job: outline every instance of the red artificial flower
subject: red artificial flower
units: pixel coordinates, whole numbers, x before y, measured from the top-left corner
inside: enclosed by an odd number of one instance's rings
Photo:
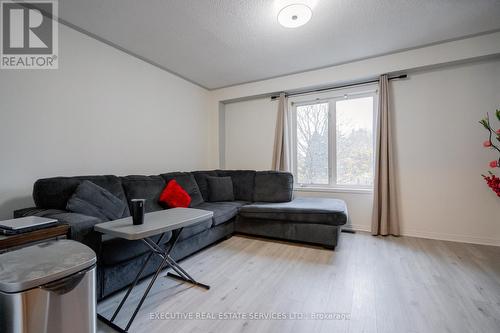
[[[498,129],[495,133],[498,135],[500,135],[500,129]]]
[[[500,178],[492,174],[488,175],[490,176],[484,176],[483,174],[483,177],[487,183],[487,184],[500,198]]]
[[[487,148],[492,146],[492,142],[489,140],[483,142],[483,146]]]
[[[493,168],[499,167],[498,162],[497,160],[493,160],[495,161],[491,161],[489,165],[492,169]]]

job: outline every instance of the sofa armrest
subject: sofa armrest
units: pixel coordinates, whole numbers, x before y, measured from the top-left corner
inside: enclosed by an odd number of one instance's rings
[[[55,209],[46,209],[35,207],[28,207],[30,208],[26,208],[15,210],[13,213],[13,217],[16,218],[20,218],[28,216],[48,217],[55,214],[63,213],[66,212],[61,210]]]
[[[14,217],[19,218],[29,216],[37,216],[57,219],[59,223],[68,224],[70,227],[70,231],[69,238],[82,243],[92,248],[96,253],[100,253],[101,234],[94,231],[94,225],[103,222],[98,218],[81,214],[68,212],[66,211],[55,209],[46,209],[34,207],[26,208],[14,211]]]
[[[100,244],[101,238],[101,234],[94,231],[95,224],[103,222],[98,218],[86,215],[76,213],[64,212],[53,214],[46,217],[57,219],[60,223],[64,223],[70,225],[70,239],[83,243],[88,246],[92,248],[96,253],[99,253]]]

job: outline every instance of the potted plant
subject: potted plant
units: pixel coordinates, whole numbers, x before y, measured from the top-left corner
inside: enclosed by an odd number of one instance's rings
[[[495,160],[492,160],[489,164],[490,168],[495,169],[500,168],[500,129],[495,130],[495,129],[490,122],[489,115],[488,113],[487,116],[480,121],[480,122],[485,128],[488,132],[489,136],[488,140],[483,143],[484,147],[495,151],[499,157]],[[490,170],[487,175],[482,175],[485,180],[490,188],[500,197],[500,178],[492,172]],[[500,109],[497,109],[495,114],[498,121],[500,121]]]

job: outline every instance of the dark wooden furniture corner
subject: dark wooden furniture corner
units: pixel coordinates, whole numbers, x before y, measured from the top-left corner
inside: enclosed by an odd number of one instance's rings
[[[70,228],[68,224],[61,224],[54,226],[29,232],[16,235],[11,235],[7,236],[3,235],[0,235],[0,251],[6,250],[10,248],[14,248],[36,242],[67,236]]]

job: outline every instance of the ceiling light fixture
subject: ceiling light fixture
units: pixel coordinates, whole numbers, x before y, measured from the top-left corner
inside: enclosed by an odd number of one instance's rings
[[[312,16],[312,12],[311,8],[304,4],[291,4],[281,9],[278,15],[278,22],[283,26],[287,28],[294,28],[299,27],[305,24],[310,20]]]

